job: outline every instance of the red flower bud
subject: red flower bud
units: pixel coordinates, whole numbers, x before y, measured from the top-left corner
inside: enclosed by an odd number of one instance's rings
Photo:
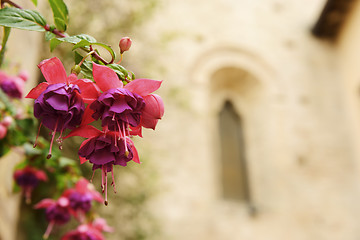
[[[119,45],[120,49],[120,53],[123,54],[124,52],[129,50],[131,46],[132,42],[130,38],[128,37],[124,37],[120,40]]]

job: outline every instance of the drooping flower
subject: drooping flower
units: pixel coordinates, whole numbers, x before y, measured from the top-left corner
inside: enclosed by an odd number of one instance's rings
[[[100,168],[102,172],[102,183],[101,185],[103,193],[105,192],[105,205],[107,205],[107,173],[111,171],[112,177],[112,184],[115,192],[115,183],[113,171],[113,166],[116,165],[126,166],[129,161],[140,163],[137,151],[132,140],[126,135],[122,135],[121,133],[109,131],[101,131],[89,125],[82,125],[81,127],[74,130],[68,135],[65,137],[78,136],[89,138],[82,143],[78,152],[81,164],[89,160],[89,162],[93,164],[93,171]]]
[[[22,98],[24,89],[25,81],[23,78],[16,76],[10,76],[4,73],[5,72],[0,72],[0,87],[4,93],[6,93],[9,97],[14,98]]]
[[[62,240],[105,240],[105,239],[101,232],[95,228],[94,228],[89,225],[84,224],[77,227],[76,230],[72,230],[65,234],[61,239]]]
[[[49,224],[44,234],[43,238],[46,239],[48,238],[55,224],[58,225],[62,225],[68,222],[71,218],[69,204],[69,199],[65,197],[61,197],[56,201],[52,199],[44,199],[34,206],[35,209],[44,208],[45,208],[45,210],[46,218],[49,223]]]
[[[48,180],[47,176],[44,171],[38,169],[30,166],[26,166],[25,168],[16,170],[14,173],[14,177],[15,181],[21,188],[26,200],[26,204],[31,202],[31,194],[33,190],[37,187],[40,181],[46,181]]]
[[[90,209],[92,206],[92,201],[94,200],[99,202],[103,202],[104,201],[102,196],[95,190],[93,185],[87,180],[85,178],[81,178],[76,184],[74,188],[68,189],[64,192],[62,196],[67,197],[69,200],[69,206],[72,212],[80,221],[81,222],[83,222],[84,216]]]
[[[133,130],[132,135],[137,135],[141,136],[141,127],[150,128],[155,129],[157,123],[164,113],[164,105],[160,96],[151,93],[158,89],[163,81],[161,81],[146,79],[136,79],[132,81],[125,86],[123,84],[119,79],[114,71],[108,67],[93,63],[93,76],[96,83],[99,88],[103,92],[100,96],[91,106],[91,108],[95,113],[91,116],[96,120],[100,118],[102,121],[102,127],[107,126],[109,130],[123,131],[127,132],[129,127]]]
[[[51,143],[48,158],[51,158],[51,150],[55,135],[56,132],[60,132],[60,136],[57,141],[61,143],[61,135],[64,129],[73,129],[75,126],[80,124],[85,107],[84,103],[89,103],[98,98],[99,90],[95,84],[90,79],[78,79],[74,73],[67,76],[64,68],[61,62],[58,58],[54,57],[54,58],[43,60],[38,66],[46,80],[31,90],[26,97],[35,99],[34,110],[34,115],[41,121],[40,128],[42,124],[53,131]]]
[[[92,221],[93,222],[87,224],[83,224],[77,227],[77,229],[75,230],[70,231],[64,235],[61,239],[62,240],[101,240],[105,239],[102,234],[102,232],[113,232],[113,228],[107,225],[106,220],[102,218],[96,218],[96,219]]]

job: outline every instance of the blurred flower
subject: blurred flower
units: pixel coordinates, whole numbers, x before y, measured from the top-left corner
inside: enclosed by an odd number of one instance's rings
[[[64,235],[61,239],[62,240],[105,240],[105,239],[101,232],[98,230],[88,225],[83,224],[83,225],[78,226],[76,230],[69,231],[69,232]]]
[[[48,238],[51,232],[53,227],[55,224],[60,225],[62,225],[68,222],[71,218],[69,206],[69,199],[65,197],[61,197],[56,201],[52,199],[44,199],[33,207],[37,209],[41,208],[45,208],[45,210],[46,218],[49,223],[49,224],[45,233],[44,234],[44,239]]]
[[[74,188],[69,189],[64,192],[62,196],[66,197],[69,199],[70,205],[69,205],[72,212],[80,221],[80,222],[84,222],[83,221],[85,214],[85,213],[89,211],[92,205],[92,200],[99,201],[97,202],[102,202],[104,201],[102,196],[95,190],[93,185],[87,180],[85,178],[81,178],[76,184]]]
[[[6,137],[7,131],[7,127],[4,125],[0,123],[0,139],[2,139]]]
[[[107,224],[106,220],[102,218],[97,218],[91,223],[92,227],[93,227],[97,229],[101,232],[113,232],[114,230],[113,228],[108,225]]]
[[[0,87],[4,93],[6,93],[9,97],[14,98],[22,98],[23,94],[24,86],[24,81],[22,78],[14,76],[9,76],[3,72],[0,72]]]
[[[31,194],[33,190],[33,189],[37,187],[40,181],[46,181],[48,180],[47,176],[44,171],[38,169],[30,166],[26,166],[25,168],[17,170],[14,173],[14,177],[15,181],[22,189],[23,194],[25,195],[26,201],[29,204],[31,201]]]
[[[105,219],[101,218],[96,218],[92,223],[86,224],[85,224],[78,226],[76,230],[69,231],[69,232],[64,235],[61,239],[62,240],[103,240],[105,239],[102,234],[102,232],[113,232],[113,228],[107,225]]]
[[[6,127],[9,127],[13,122],[13,118],[10,116],[5,116],[4,118],[0,123]]]

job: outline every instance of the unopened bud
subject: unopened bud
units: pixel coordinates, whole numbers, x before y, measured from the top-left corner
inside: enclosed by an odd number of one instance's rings
[[[10,116],[6,116],[6,118],[5,116],[1,123],[3,125],[6,127],[8,127],[12,124],[13,120],[14,119]]]
[[[119,45],[120,49],[120,53],[123,54],[124,52],[129,50],[131,46],[132,42],[130,38],[128,37],[124,37],[120,40]]]
[[[71,73],[78,75],[81,71],[81,67],[78,65],[74,65],[71,69]]]

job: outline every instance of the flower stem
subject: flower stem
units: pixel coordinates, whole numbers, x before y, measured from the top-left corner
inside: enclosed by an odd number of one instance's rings
[[[21,9],[23,8],[10,0],[1,0],[1,7],[3,7],[4,3],[7,3],[17,8]]]
[[[93,54],[94,53],[96,52],[93,50],[89,52],[88,52],[79,63],[78,66],[81,66],[87,57]]]

